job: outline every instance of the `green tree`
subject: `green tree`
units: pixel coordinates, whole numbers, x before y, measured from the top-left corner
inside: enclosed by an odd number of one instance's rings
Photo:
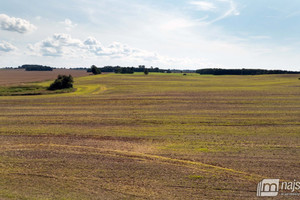
[[[62,89],[73,88],[73,78],[70,74],[69,76],[63,75],[58,75],[58,78],[52,83],[48,89],[49,90],[55,90]]]
[[[144,74],[146,75],[150,74],[149,73],[148,69],[146,68],[145,67]]]
[[[94,65],[92,65],[91,68],[91,70],[94,75],[101,74],[101,70]]]

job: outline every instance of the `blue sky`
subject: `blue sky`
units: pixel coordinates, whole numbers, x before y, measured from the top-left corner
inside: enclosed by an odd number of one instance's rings
[[[163,0],[61,0],[44,1],[32,0],[23,1],[18,0],[0,1],[0,67],[28,64],[40,64],[58,67],[88,67],[94,64],[98,66],[111,65],[136,66],[141,64],[164,68],[195,69],[209,67],[238,68],[258,68],[277,69],[300,70],[300,61],[298,57],[300,50],[299,46],[300,24],[300,1],[296,0],[283,1],[279,0]]]

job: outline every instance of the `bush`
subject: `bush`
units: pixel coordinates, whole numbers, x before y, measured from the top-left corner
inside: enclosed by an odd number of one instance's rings
[[[48,89],[49,90],[57,90],[62,89],[73,88],[73,78],[70,74],[69,76],[63,75],[58,75],[58,78],[52,83]]]
[[[101,74],[101,70],[94,65],[91,66],[91,71],[94,75]]]
[[[150,74],[149,73],[148,69],[146,68],[145,67],[144,74],[146,75]]]

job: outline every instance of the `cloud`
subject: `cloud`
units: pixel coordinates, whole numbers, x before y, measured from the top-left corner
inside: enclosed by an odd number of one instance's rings
[[[233,1],[235,0],[212,0],[212,2],[202,1],[191,1],[190,4],[194,6],[194,9],[203,11],[207,11],[214,12],[209,16],[211,17],[205,17],[203,21],[203,19],[199,19],[200,23],[198,24],[205,25],[211,24],[224,19],[230,16],[238,16],[240,13],[238,9],[237,4]]]
[[[191,2],[190,3],[190,4],[195,6],[196,9],[206,11],[211,11],[216,9],[216,7],[213,3],[204,1],[193,1]]]
[[[7,42],[3,41],[1,42],[0,43],[0,51],[5,52],[9,52],[17,50],[17,48],[13,45]]]
[[[9,17],[9,16],[4,14],[0,14],[0,28],[3,30],[14,32],[17,32],[22,34],[25,33],[31,32],[37,29],[36,28],[36,27],[28,21],[20,18]]]
[[[70,35],[66,34],[54,34],[53,36],[46,39],[33,45],[31,43],[28,47],[29,49],[37,55],[59,57],[70,54],[71,56],[73,51],[72,47],[79,48],[83,46],[83,44],[80,40],[76,39],[73,39]]]
[[[229,5],[229,7],[228,11],[227,9],[225,13],[218,18],[213,21],[218,21],[232,15],[236,16],[240,15],[240,12],[238,11],[236,3],[232,0],[217,0],[221,2],[228,3]]]
[[[70,19],[66,19],[62,22],[59,22],[64,25],[65,25],[65,29],[69,31],[77,26],[77,24],[74,24]]]
[[[103,48],[102,44],[93,37],[90,37],[86,39],[83,44],[85,45],[88,51],[95,54],[96,55],[101,55],[101,52],[103,52]]]
[[[114,62],[114,59],[118,63],[128,64],[133,63],[151,63],[151,65],[163,65],[168,66],[176,64],[177,65],[189,66],[194,65],[199,65],[204,62],[198,59],[196,60],[185,58],[171,58],[166,56],[162,56],[154,52],[147,51],[142,49],[135,48],[118,42],[114,42],[106,46],[102,45],[102,43],[93,37],[89,37],[85,40],[81,40],[73,38],[68,34],[54,34],[53,36],[34,44],[27,45],[30,50],[32,55],[40,57],[60,57],[64,59],[68,58],[73,59],[83,58],[87,60],[96,60],[100,58],[104,61]],[[206,62],[204,66],[209,66]]]
[[[161,28],[162,30],[171,31],[179,29],[191,27],[196,25],[196,22],[195,22],[191,20],[187,20],[183,18],[178,18],[176,19],[172,19],[163,24],[162,24]]]
[[[105,47],[96,38],[92,37],[88,37],[86,40],[82,41],[81,40],[72,38],[70,34],[54,34],[53,36],[35,44],[28,45],[28,47],[35,55],[57,57],[72,57],[72,56],[76,57],[80,55],[88,57],[92,55],[105,57],[106,56],[111,58],[132,57],[143,57],[147,54],[143,51],[138,49],[132,48],[127,45],[121,43],[115,42]]]

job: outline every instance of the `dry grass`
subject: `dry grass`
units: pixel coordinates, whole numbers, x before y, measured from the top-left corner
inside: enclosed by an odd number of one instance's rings
[[[34,96],[10,97],[0,97],[0,199],[255,199],[257,183],[263,178],[277,178],[289,180],[297,179],[299,172],[300,94],[298,77],[294,75],[252,76],[204,76],[194,75],[184,76],[175,74],[125,75],[108,74],[104,75],[75,78],[75,86],[78,90],[74,93]]]

